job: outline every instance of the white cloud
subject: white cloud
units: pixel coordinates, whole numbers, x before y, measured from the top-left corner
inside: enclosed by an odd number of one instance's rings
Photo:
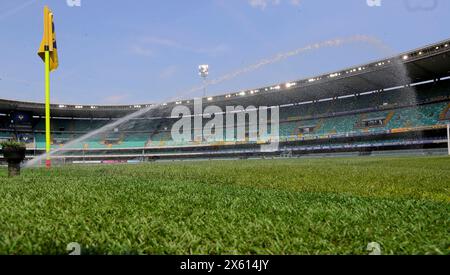
[[[300,6],[301,0],[290,0],[290,3],[295,6]]]
[[[159,77],[162,79],[168,79],[172,77],[177,73],[178,69],[179,68],[175,65],[173,65],[166,68],[161,71]]]
[[[1,11],[0,14],[0,20],[1,20],[8,17],[18,13],[32,5],[36,2],[38,1],[36,0],[30,0],[15,7],[5,11]]]
[[[253,7],[255,8],[259,8],[263,10],[268,6],[271,5],[276,6],[274,5],[278,5],[282,3],[282,0],[248,0],[249,4]],[[302,0],[289,0],[288,3],[295,6],[299,6],[301,1]]]
[[[171,47],[178,48],[176,47],[181,47],[181,45],[175,41],[165,38],[151,36],[147,36],[143,38],[140,40],[144,43],[162,46]]]
[[[207,47],[198,47],[190,46],[186,45],[174,40],[166,38],[151,36],[146,36],[138,39],[138,43],[132,46],[131,50],[135,54],[143,56],[153,56],[153,49],[158,48],[162,48],[173,49],[200,54],[204,54],[212,56],[216,56],[227,52],[231,49],[227,45],[221,44],[215,46]]]
[[[249,0],[249,3],[252,7],[264,9],[270,4],[277,5],[279,4],[281,0]]]
[[[133,54],[140,56],[147,57],[151,57],[153,55],[153,51],[151,49],[138,45],[132,45],[130,49]]]
[[[265,0],[249,0],[249,4],[253,7],[258,8],[265,9],[267,5],[267,1]]]
[[[230,47],[224,44],[221,44],[214,47],[208,48],[200,48],[196,49],[192,48],[191,51],[201,54],[206,54],[212,56],[217,56],[225,53],[229,51],[230,51]]]
[[[124,100],[129,97],[129,94],[121,94],[117,95],[112,95],[107,97],[102,101],[106,104],[112,104],[110,105],[119,104],[124,104]]]

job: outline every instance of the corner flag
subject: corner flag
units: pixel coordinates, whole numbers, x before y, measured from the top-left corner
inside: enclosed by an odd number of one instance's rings
[[[39,48],[38,54],[45,63],[45,53],[47,50],[50,54],[50,71],[53,71],[57,69],[59,64],[58,60],[57,45],[55,32],[55,28],[53,20],[53,14],[49,8],[45,5],[44,12],[44,31],[43,38],[41,44]]]
[[[53,19],[53,14],[49,8],[45,5],[44,12],[44,32],[42,41],[39,49],[38,54],[45,63],[45,108],[46,142],[46,151],[47,155],[46,162],[46,167],[49,168],[51,167],[51,160],[50,156],[51,146],[51,139],[50,110],[50,72],[51,72],[57,69],[59,64],[58,59],[56,38],[55,33],[55,29]]]

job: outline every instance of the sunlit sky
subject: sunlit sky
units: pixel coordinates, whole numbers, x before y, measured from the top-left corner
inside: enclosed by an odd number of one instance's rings
[[[340,38],[344,39],[356,35],[366,35],[381,40],[390,49],[389,53],[370,44],[361,42],[346,43],[338,47],[328,47],[306,52],[241,75],[227,81],[208,87],[208,94],[213,95],[253,88],[304,78],[360,64],[450,38],[450,0],[368,0],[381,2],[381,6],[370,7],[365,0],[329,1],[325,0],[80,0],[81,6],[69,7],[65,0],[0,0],[0,63],[0,98],[44,102],[44,66],[36,53],[42,37],[43,6],[47,4],[54,11],[60,62],[60,68],[52,74],[52,102],[72,104],[124,104],[161,102],[176,96],[193,97],[202,95],[201,91],[188,94],[186,92],[203,83],[197,72],[199,64],[210,64],[210,79],[215,79],[268,58],[315,43]]]

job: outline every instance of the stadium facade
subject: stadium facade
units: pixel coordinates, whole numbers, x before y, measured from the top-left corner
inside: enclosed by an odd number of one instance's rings
[[[180,117],[172,117],[172,109],[181,104],[193,110],[194,100],[184,100],[156,105],[143,115],[68,147],[64,146],[68,142],[111,123],[123,117],[153,105],[145,104],[118,106],[74,105],[51,105],[52,148],[62,150],[53,157],[65,163],[80,162],[96,163],[103,162],[134,162],[167,159],[300,156],[314,154],[328,154],[342,152],[351,152],[365,155],[380,151],[395,151],[421,149],[434,149],[446,152],[448,144],[447,135],[447,126],[450,122],[450,40],[448,40],[381,60],[306,79],[266,87],[203,98],[204,106],[213,105],[224,109],[228,106],[279,107],[279,146],[273,150],[261,150],[261,146],[272,141],[262,138],[257,141],[231,139],[209,140],[194,138],[186,142],[174,141],[171,136],[172,126]],[[44,104],[0,99],[0,140],[19,139],[27,144],[27,159],[45,153],[45,141]],[[245,124],[247,137],[251,128]]]

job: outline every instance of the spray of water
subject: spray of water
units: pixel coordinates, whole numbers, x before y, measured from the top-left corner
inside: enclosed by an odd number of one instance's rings
[[[178,94],[165,102],[180,100],[183,96],[187,96],[203,90],[206,86],[216,85],[232,79],[244,74],[252,72],[268,65],[273,64],[298,55],[303,54],[309,51],[318,50],[327,47],[337,47],[351,43],[366,43],[384,51],[390,52],[389,48],[381,41],[373,37],[364,35],[357,35],[346,38],[339,38],[309,45],[288,52],[280,53],[270,58],[262,60],[256,63],[240,69],[204,83],[204,85],[192,88],[184,92]],[[88,133],[67,143],[62,147],[54,150],[49,153],[50,156],[53,156],[87,140],[91,138],[111,130],[133,119],[140,117],[151,111],[161,107],[163,103],[161,103],[148,106],[115,121],[98,129]],[[25,168],[32,167],[37,165],[47,158],[47,154],[43,154],[23,164]],[[403,67],[403,74],[406,78],[406,71]]]
[[[202,85],[188,90],[187,94],[191,94],[196,92],[201,91],[206,87],[219,84],[226,81],[233,79],[241,75],[249,73],[257,70],[261,68],[305,53],[311,51],[329,47],[337,47],[341,46],[345,44],[356,43],[365,43],[385,52],[391,52],[387,46],[380,40],[374,37],[369,36],[365,35],[356,35],[351,37],[345,38],[339,38],[325,41],[318,43],[313,44],[290,51],[277,54],[270,58],[260,60],[260,61],[254,64],[244,67],[215,79],[208,81]]]

